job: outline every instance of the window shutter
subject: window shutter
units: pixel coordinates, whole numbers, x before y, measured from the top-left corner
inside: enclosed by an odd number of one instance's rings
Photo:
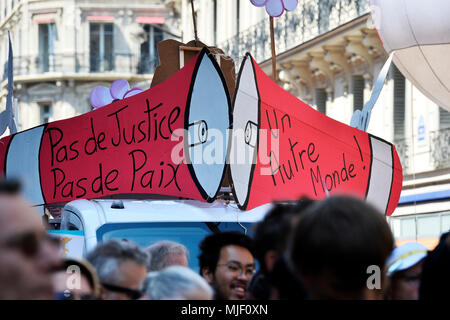
[[[326,114],[326,110],[327,94],[325,90],[326,89],[316,89],[315,92],[315,103],[317,110],[318,111],[324,114]]]
[[[443,129],[450,128],[450,112],[440,107],[439,109],[439,113],[440,129]]]
[[[355,75],[353,76],[352,77],[352,82],[353,106],[353,110],[362,110],[364,103],[364,92],[365,82],[364,78],[360,75]]]
[[[394,139],[403,139],[405,135],[405,78],[394,64],[392,70],[393,74],[394,86],[394,109],[393,113],[394,127]]]

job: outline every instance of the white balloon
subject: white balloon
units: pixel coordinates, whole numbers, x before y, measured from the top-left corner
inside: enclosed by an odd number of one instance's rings
[[[394,52],[394,63],[403,74],[409,80],[430,99],[440,106],[450,111],[450,0],[409,0],[405,1],[391,0],[372,0],[372,16],[384,46],[388,53]]]

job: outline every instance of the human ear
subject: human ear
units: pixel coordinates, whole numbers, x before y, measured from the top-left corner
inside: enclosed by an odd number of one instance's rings
[[[267,271],[271,272],[275,263],[279,257],[279,253],[277,251],[273,250],[268,250],[264,256],[264,261]]]
[[[210,269],[209,267],[203,267],[201,271],[201,274],[204,279],[210,284],[214,283],[213,282],[213,278],[214,278],[213,274]]]

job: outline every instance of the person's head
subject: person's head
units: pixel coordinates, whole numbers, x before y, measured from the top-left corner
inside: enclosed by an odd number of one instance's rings
[[[146,248],[145,250],[149,256],[148,271],[158,271],[170,266],[174,265],[178,265],[188,267],[188,252],[187,248],[183,245],[179,243],[170,241],[160,241],[153,244]]]
[[[357,199],[345,196],[333,196],[322,201],[317,202],[306,209],[301,219],[294,229],[291,239],[288,254],[290,265],[303,282],[309,294],[312,299],[361,299],[382,298],[381,289],[385,289],[385,263],[392,251],[394,242],[392,234],[383,214],[367,203]],[[370,280],[372,275],[374,281]]]
[[[62,266],[53,274],[52,278],[54,289],[55,299],[60,300],[88,300],[97,299],[99,295],[100,289],[97,275],[92,265],[88,261],[71,258],[66,258]]]
[[[215,299],[235,300],[244,299],[246,295],[247,285],[254,273],[255,269],[255,263],[253,251],[253,243],[251,238],[242,233],[230,231],[212,234],[204,238],[200,244],[200,253],[199,257],[200,273],[215,291]]]
[[[309,296],[304,285],[300,279],[296,276],[288,266],[284,254],[275,263],[273,269],[268,276],[268,281],[269,279],[271,289],[269,299],[274,300],[307,300]]]
[[[209,284],[198,274],[186,267],[173,265],[158,272],[150,272],[147,277],[144,283],[144,289],[147,295],[153,300],[211,300],[213,297],[213,290]]]
[[[387,262],[387,271],[390,281],[389,289],[386,295],[386,299],[399,300],[418,300],[419,296],[419,288],[422,269],[422,260],[426,257],[428,250],[424,245],[416,242],[409,242],[395,248]]]
[[[255,258],[259,261],[261,270],[265,274],[271,272],[275,263],[284,252],[286,248],[287,240],[291,230],[293,222],[293,219],[300,216],[301,212],[314,202],[313,200],[307,198],[303,198],[298,201],[287,203],[275,203],[273,208],[267,213],[263,220],[256,224],[253,235],[255,250]]]
[[[440,241],[434,250],[428,253],[427,257],[423,261],[422,272],[419,291],[419,300],[430,300],[434,301],[439,300],[449,300],[450,298],[450,231],[441,235]]]
[[[255,273],[248,284],[247,289],[246,296],[245,300],[268,300],[271,295],[272,286],[269,280],[267,275],[263,273],[259,269],[259,271]]]
[[[97,273],[101,285],[100,294],[101,298],[107,300],[120,300],[135,299],[139,298],[142,293],[142,284],[147,273],[147,268],[148,255],[136,244],[129,241],[112,239],[98,244],[96,248],[88,254],[87,259],[94,267]]]
[[[51,274],[62,262],[59,253],[59,247],[47,234],[38,213],[18,193],[20,184],[3,180],[0,184],[0,282],[2,286],[0,293],[0,298],[9,299],[53,299],[53,289],[51,281]],[[16,283],[11,282],[15,277],[19,278]]]

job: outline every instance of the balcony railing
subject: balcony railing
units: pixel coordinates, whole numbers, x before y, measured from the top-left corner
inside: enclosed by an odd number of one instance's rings
[[[139,61],[138,66],[138,73],[141,74],[152,74],[154,73],[156,68],[159,64],[159,60],[158,58],[154,58],[148,55],[143,55]]]
[[[108,59],[100,59],[94,58],[88,54],[55,54],[47,57],[35,56],[18,56],[14,57],[14,76],[20,76],[33,75],[53,72],[58,73],[94,73],[111,72],[120,73],[143,74],[148,74],[153,73],[159,61],[154,59],[150,59],[146,56],[141,56],[129,54],[115,54]],[[5,62],[3,69],[2,80],[7,79],[7,62]]]
[[[417,161],[415,167],[412,162],[414,157],[413,152],[416,156],[420,156],[420,154],[428,154],[430,161],[428,165],[429,170],[435,170],[439,169],[450,168],[450,128],[444,128],[439,130],[430,132],[428,137],[429,141],[425,144],[427,148],[423,149],[416,141],[413,149],[412,138],[396,139],[394,143],[402,165],[404,174],[410,174],[417,166]]]
[[[298,45],[314,38],[367,13],[370,11],[369,0],[305,0],[300,1],[296,11],[284,13],[280,18],[275,19],[274,31],[277,55]],[[247,52],[251,52],[252,56],[259,62],[265,61],[271,57],[270,34],[268,19],[264,19],[257,24],[218,45],[222,49],[236,61]]]
[[[433,164],[436,169],[449,168],[450,166],[450,128],[445,128],[438,131],[432,132],[430,134],[431,144],[430,142],[431,147],[431,151]]]
[[[403,174],[407,174],[409,170],[410,165],[409,165],[412,148],[411,149],[412,143],[412,142],[410,138],[406,139],[395,139],[393,144],[394,144],[401,163],[403,171]]]

